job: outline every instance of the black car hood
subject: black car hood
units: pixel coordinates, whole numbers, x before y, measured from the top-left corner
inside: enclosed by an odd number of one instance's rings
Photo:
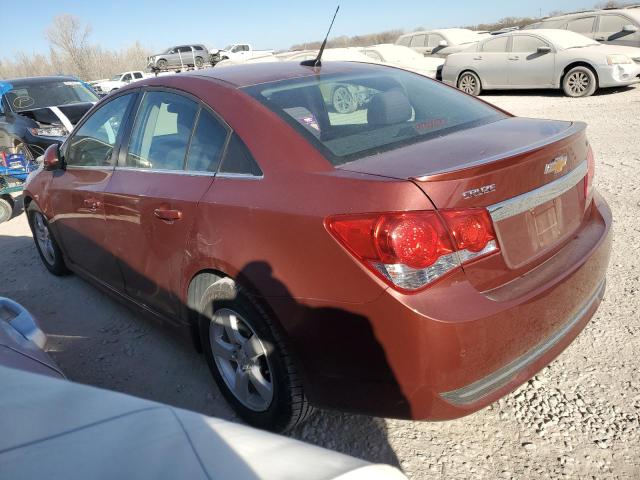
[[[22,111],[18,113],[21,115],[27,117],[41,124],[56,125],[63,125],[61,120],[51,107],[46,107],[37,109]],[[72,125],[76,125],[77,123],[82,117],[93,105],[92,103],[74,103],[76,104],[58,106],[57,108],[67,117]]]

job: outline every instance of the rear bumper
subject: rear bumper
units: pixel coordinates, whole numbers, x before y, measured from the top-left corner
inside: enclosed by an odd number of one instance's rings
[[[306,391],[311,401],[321,406],[388,417],[433,420],[443,420],[457,418],[481,409],[519,386],[550,362],[567,347],[586,325],[602,299],[611,243],[611,213],[605,202],[596,194],[590,213],[591,219],[571,243],[531,273],[491,292],[478,292],[460,271],[418,295],[404,295],[391,290],[385,290],[377,300],[366,304],[330,304],[311,300],[290,309],[285,299],[269,299],[278,318],[288,318],[290,323],[285,327],[303,367]]]

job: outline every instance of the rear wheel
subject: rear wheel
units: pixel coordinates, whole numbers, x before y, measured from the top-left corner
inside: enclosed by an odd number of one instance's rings
[[[168,63],[166,59],[161,59],[156,62],[157,69],[163,70],[167,68]]]
[[[0,198],[0,223],[6,222],[6,221],[10,220],[13,214],[13,207],[14,207],[12,198],[4,196]]]
[[[65,264],[63,256],[61,251],[51,232],[48,221],[42,213],[31,205],[30,206],[27,213],[29,222],[33,235],[35,244],[38,252],[46,268],[54,275],[61,276],[70,273]]]
[[[570,97],[587,97],[593,95],[597,88],[597,80],[593,71],[587,67],[583,66],[577,66],[570,70],[564,77],[562,86],[565,94]]]
[[[464,72],[460,77],[458,81],[458,89],[468,94],[475,96],[479,96],[482,90],[481,81],[479,77],[473,72]]]
[[[203,351],[212,374],[223,395],[239,416],[253,426],[275,431],[285,431],[304,421],[312,410],[305,397],[300,378],[277,327],[263,310],[229,278],[220,278],[213,275],[205,275],[194,280],[192,295],[196,303],[195,307],[199,314],[199,328]]]

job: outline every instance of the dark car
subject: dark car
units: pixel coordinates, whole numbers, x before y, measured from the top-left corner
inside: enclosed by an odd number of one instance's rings
[[[0,151],[23,154],[29,161],[42,154],[49,145],[62,142],[80,119],[98,100],[98,96],[84,83],[74,77],[66,76],[52,76],[0,80]]]
[[[99,102],[61,147],[52,146],[45,152],[43,169],[30,177],[24,191],[25,204],[39,254],[53,275],[72,270],[144,312],[195,338],[223,394],[241,416],[255,425],[281,430],[301,422],[314,405],[389,417],[437,420],[452,419],[477,411],[521,385],[563,351],[588,323],[603,297],[611,242],[611,211],[593,187],[595,162],[583,123],[519,118],[421,75],[390,67],[354,62],[327,62],[314,69],[291,61],[216,68],[191,74],[158,77],[122,88]],[[336,83],[371,92],[370,100],[349,113],[334,112],[323,98],[323,90]]]

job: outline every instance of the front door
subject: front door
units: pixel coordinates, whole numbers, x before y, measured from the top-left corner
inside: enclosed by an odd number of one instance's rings
[[[110,234],[124,278],[126,293],[140,303],[171,318],[179,318],[181,306],[179,294],[187,239],[191,236],[199,200],[210,187],[214,179],[220,155],[225,144],[228,131],[212,112],[194,100],[173,92],[150,89],[142,97],[128,143],[128,149],[123,149],[118,166],[106,192],[107,220]]]
[[[122,278],[113,254],[112,245],[107,234],[103,193],[113,175],[116,152],[123,130],[122,126],[136,94],[130,93],[116,97],[91,114],[74,132],[63,146],[61,153],[66,166],[64,170],[55,171],[49,187],[49,196],[54,209],[51,224],[69,261],[77,268],[116,288],[122,288]]]
[[[522,88],[529,87],[535,88],[542,87],[552,87],[555,75],[555,54],[550,44],[546,42],[538,37],[531,35],[514,35],[512,38],[512,44],[511,51],[508,57],[508,72],[509,82],[511,86]],[[538,52],[539,47],[546,47],[552,50],[548,52]]]

